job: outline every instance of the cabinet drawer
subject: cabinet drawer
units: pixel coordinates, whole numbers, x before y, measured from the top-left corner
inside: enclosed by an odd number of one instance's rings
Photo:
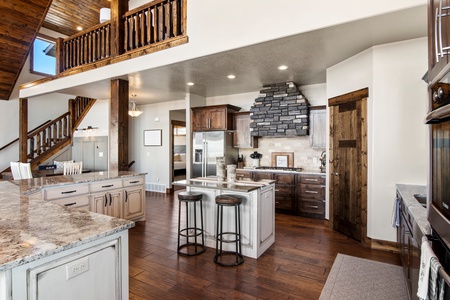
[[[276,180],[276,183],[279,184],[294,185],[295,183],[295,175],[293,174],[275,174],[274,176],[274,180]]]
[[[77,196],[90,193],[89,192],[89,186],[86,184],[82,185],[72,185],[54,188],[51,188],[44,190],[44,200],[48,200],[59,199],[69,197]]]
[[[324,186],[309,184],[301,184],[300,187],[300,198],[323,200],[325,199],[325,190]]]
[[[236,178],[237,180],[248,179],[252,179],[252,172],[250,171],[236,171]]]
[[[323,215],[325,212],[325,203],[321,200],[316,201],[314,200],[300,199],[299,204],[299,211],[305,213],[310,213]]]
[[[256,172],[255,175],[256,173],[256,177],[258,180],[265,179],[271,179],[273,178],[273,174],[270,172]]]
[[[275,195],[278,196],[286,196],[293,197],[295,192],[295,190],[294,186],[280,185],[276,184],[275,187]]]
[[[325,176],[315,175],[300,175],[300,183],[309,184],[313,184],[324,185],[326,184],[326,180]]]
[[[102,181],[91,183],[91,192],[98,192],[106,190],[122,188],[122,180],[118,179],[120,180]]]
[[[275,197],[275,208],[277,209],[292,210],[293,208],[292,197],[289,196],[277,195]]]
[[[133,178],[128,178],[123,180],[124,187],[140,185],[143,185],[145,180],[144,181],[144,177],[131,177]]]
[[[53,203],[68,207],[71,207],[84,209],[89,210],[89,195],[85,195],[81,196],[71,197],[51,201],[51,203]]]

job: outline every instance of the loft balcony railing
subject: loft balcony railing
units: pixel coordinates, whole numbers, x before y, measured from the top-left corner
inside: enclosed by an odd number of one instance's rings
[[[186,0],[155,0],[132,10],[125,12],[120,19],[121,24],[117,24],[119,29],[119,37],[114,37],[112,30],[114,20],[107,21],[65,39],[58,39],[57,43],[58,73],[60,73],[89,65],[102,66],[101,62],[107,65],[107,61],[112,59],[116,62],[132,57],[128,54],[143,50],[145,54],[187,42],[186,31]],[[118,49],[116,58],[113,53],[112,47],[117,47]],[[175,42],[181,37],[186,37],[185,41]]]

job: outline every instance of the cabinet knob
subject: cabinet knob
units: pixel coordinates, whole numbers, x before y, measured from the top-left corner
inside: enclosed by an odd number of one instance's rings
[[[339,176],[339,173],[337,172],[333,172],[332,175],[337,176]]]

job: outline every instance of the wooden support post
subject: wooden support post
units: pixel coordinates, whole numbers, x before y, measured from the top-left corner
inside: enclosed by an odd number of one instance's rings
[[[111,0],[111,32],[110,36],[111,40],[110,39],[111,51],[111,57],[115,57],[125,52],[124,45],[124,32],[125,28],[123,16],[128,10],[128,1],[118,0]]]
[[[19,98],[19,161],[24,163],[28,162],[27,144],[28,120],[28,99],[26,98]]]
[[[109,140],[110,148],[109,171],[124,171],[128,170],[128,165],[129,161],[128,156],[128,130],[129,126],[128,117],[129,86],[128,81],[120,79],[111,80],[111,104],[110,127]]]
[[[56,60],[56,74],[58,74],[64,71],[65,67],[64,62],[64,54],[63,56],[64,51],[63,46],[64,48],[63,39],[61,38],[57,38],[55,45],[56,47],[56,56],[55,54]],[[65,53],[65,55],[68,55],[68,53]]]

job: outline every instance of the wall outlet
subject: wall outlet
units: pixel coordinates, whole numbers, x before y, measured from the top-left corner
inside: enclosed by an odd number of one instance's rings
[[[99,152],[99,157],[103,157],[104,156],[103,152]]]
[[[90,258],[87,257],[80,259],[67,264],[66,267],[66,280],[68,280],[72,278],[88,271],[89,269],[89,259]]]

